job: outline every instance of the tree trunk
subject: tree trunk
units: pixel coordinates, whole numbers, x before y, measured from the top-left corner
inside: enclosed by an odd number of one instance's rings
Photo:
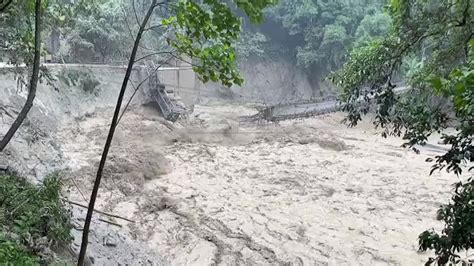
[[[108,135],[99,166],[91,195],[87,214],[83,230],[81,248],[78,260],[78,266],[83,266],[86,254],[88,243],[88,237],[95,204],[102,177],[103,172],[109,149],[111,145],[119,116],[124,95],[129,81],[139,45],[143,32],[157,4],[157,0],[153,0],[151,6],[150,6],[146,15],[143,20],[136,37],[126,72],[119,95],[114,114],[110,127]]]
[[[7,1],[4,5],[0,7],[0,13],[5,11],[10,5],[13,1],[14,0],[7,0]],[[3,5],[3,2],[2,3]]]
[[[0,152],[2,152],[8,144],[13,137],[16,132],[23,122],[27,115],[33,105],[33,102],[35,98],[39,74],[40,59],[41,43],[41,0],[36,0],[35,9],[35,48],[33,68],[32,74],[29,86],[29,90],[27,99],[21,111],[15,120],[6,134],[0,142]]]

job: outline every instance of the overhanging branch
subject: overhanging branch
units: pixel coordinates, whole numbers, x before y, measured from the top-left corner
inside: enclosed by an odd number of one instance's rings
[[[0,7],[0,13],[5,11],[11,4],[13,1],[14,0],[7,0],[6,4],[5,2],[4,5]],[[3,1],[2,2],[3,4]]]

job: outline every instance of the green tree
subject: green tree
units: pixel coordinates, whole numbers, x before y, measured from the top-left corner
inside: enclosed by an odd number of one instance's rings
[[[473,178],[468,163],[474,160],[473,134],[474,130],[474,108],[473,31],[474,22],[472,16],[474,8],[471,0],[416,1],[392,0],[388,8],[393,21],[393,28],[385,38],[373,41],[352,51],[348,62],[338,71],[330,76],[334,83],[341,87],[343,91],[341,98],[344,110],[348,112],[346,121],[351,125],[356,125],[369,110],[375,110],[375,125],[384,129],[384,136],[389,135],[402,136],[406,141],[406,146],[424,145],[429,137],[436,132],[442,133],[441,141],[451,147],[446,153],[431,160],[435,161],[432,171],[444,169],[460,175],[467,166],[467,181],[456,183],[453,203],[441,207],[437,217],[445,222],[445,229],[439,234],[431,230],[420,234],[420,250],[434,249],[438,257],[430,259],[429,263],[436,261],[440,264],[460,261],[457,252],[474,248],[474,231]],[[410,89],[406,94],[396,94],[394,82],[405,60],[414,57],[422,58],[423,64],[419,65],[406,81]],[[443,133],[447,127],[453,127],[457,130],[453,134]]]
[[[392,24],[391,18],[387,13],[378,11],[373,14],[369,14],[364,17],[361,21],[355,33],[355,39],[354,46],[358,47],[366,45],[374,40],[383,38],[388,33],[390,29]]]
[[[263,34],[259,32],[243,32],[239,41],[235,43],[235,47],[237,55],[242,59],[247,59],[252,56],[257,56],[262,57],[269,52],[265,49],[268,42],[267,37]]]
[[[308,69],[311,69],[313,73],[317,70],[323,73],[336,69],[344,63],[347,51],[352,46],[358,30],[358,26],[364,18],[367,13],[372,14],[377,11],[380,13],[384,1],[345,1],[341,0],[333,1],[299,0],[294,1],[286,0],[270,12],[270,18],[282,24],[288,31],[290,35],[303,37],[304,41],[297,49],[296,56],[298,64]],[[363,31],[359,31],[359,37],[371,37],[372,31],[363,32],[367,35],[361,36]],[[365,19],[364,23],[378,18]],[[380,34],[375,29],[374,34]],[[372,24],[375,24],[380,21],[376,21]]]
[[[70,46],[69,57],[69,61],[89,62],[108,62],[114,60],[123,60],[128,56],[121,53],[131,46],[133,40],[125,28],[125,15],[123,12],[123,7],[124,3],[121,1],[100,1],[83,12],[79,12],[74,19],[74,24],[71,26],[67,36],[67,42]]]
[[[2,2],[0,2],[0,48],[2,52],[2,57],[9,63],[17,66],[23,64],[31,67],[33,60],[34,50],[35,0],[10,0],[2,8]],[[72,1],[70,0],[49,0],[42,2],[41,8],[42,18],[42,35],[47,35],[48,32],[54,31],[69,30],[73,25],[78,14],[93,7],[91,1],[85,0]],[[40,52],[44,54],[44,49]]]
[[[14,65],[25,64],[32,65],[34,52],[34,44],[35,40],[34,36],[35,14],[35,1],[29,0],[27,1],[10,1],[5,4],[1,10],[0,15],[0,47],[2,50],[3,57],[7,60],[7,62]],[[42,6],[43,10],[45,5],[43,2]],[[19,18],[21,13],[22,19]]]

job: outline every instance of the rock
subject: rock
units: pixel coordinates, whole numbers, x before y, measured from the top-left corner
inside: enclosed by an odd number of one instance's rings
[[[314,139],[310,138],[304,138],[306,139],[302,139],[298,140],[298,143],[302,145],[307,145],[305,144],[313,143],[314,141]]]
[[[0,172],[7,172],[9,167],[8,166],[7,164],[4,164],[0,162]]]
[[[336,191],[334,188],[327,188],[326,190],[325,188],[323,195],[327,197],[332,197]]]
[[[117,239],[109,234],[103,238],[103,245],[109,247],[116,247],[118,245],[117,241],[118,243]]]
[[[344,141],[336,139],[328,139],[324,140],[318,140],[317,142],[320,147],[327,150],[340,151],[348,150],[348,148]]]

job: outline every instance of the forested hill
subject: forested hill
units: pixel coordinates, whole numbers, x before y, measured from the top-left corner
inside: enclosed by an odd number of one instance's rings
[[[329,73],[340,68],[345,61],[347,55],[351,48],[361,46],[383,36],[389,31],[391,24],[391,18],[385,11],[386,1],[374,0],[339,0],[335,1],[313,0],[281,0],[279,5],[267,10],[265,22],[257,27],[246,21],[240,42],[235,45],[241,61],[253,60],[257,58],[272,59],[284,58],[291,61],[292,65],[297,66],[307,73],[313,88],[319,88],[320,81]]]

